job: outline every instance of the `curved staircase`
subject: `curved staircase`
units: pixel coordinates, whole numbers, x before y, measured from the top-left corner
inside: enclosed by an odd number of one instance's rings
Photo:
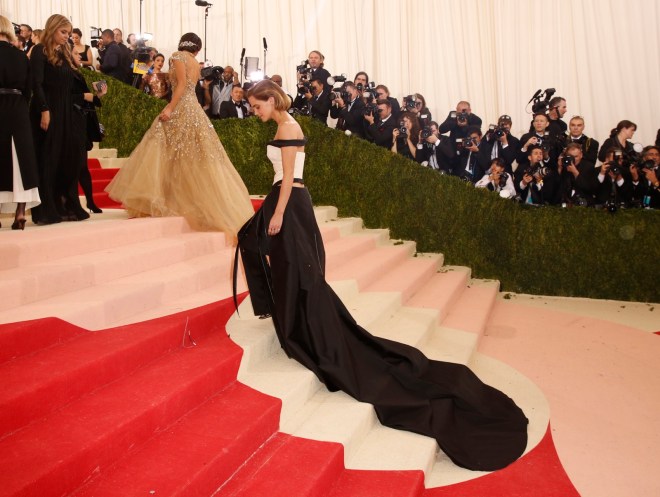
[[[0,468],[0,495],[77,495],[368,496],[434,496],[432,487],[440,487],[482,475],[457,468],[439,451],[433,439],[380,426],[371,407],[340,393],[329,393],[309,371],[282,355],[270,321],[254,318],[247,298],[240,306],[240,316],[233,313],[229,275],[233,252],[221,234],[192,232],[180,218],[128,219],[123,211],[109,211],[91,221],[0,233],[0,334]],[[506,365],[479,354],[477,347],[499,288],[498,282],[473,280],[467,268],[443,266],[442,255],[416,253],[414,243],[390,240],[387,230],[364,230],[360,219],[337,219],[336,208],[316,208],[327,254],[327,278],[359,322],[376,335],[415,345],[432,358],[467,363],[481,378],[514,398],[530,419],[529,451],[546,435],[549,413],[545,398],[529,380]]]

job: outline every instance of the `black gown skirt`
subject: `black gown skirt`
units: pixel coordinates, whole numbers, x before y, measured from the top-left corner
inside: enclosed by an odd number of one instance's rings
[[[278,199],[280,189],[276,186],[266,198],[262,207],[239,233],[239,245],[255,314],[271,314],[280,343],[286,354],[314,372],[330,391],[342,390],[359,401],[371,403],[383,425],[432,437],[455,464],[473,470],[491,471],[503,468],[521,456],[527,445],[527,419],[521,409],[505,394],[485,384],[466,365],[430,360],[414,347],[374,336],[358,325],[325,279],[325,254],[320,232],[315,219],[310,196],[306,188],[293,188],[279,235],[268,237],[266,231]]]

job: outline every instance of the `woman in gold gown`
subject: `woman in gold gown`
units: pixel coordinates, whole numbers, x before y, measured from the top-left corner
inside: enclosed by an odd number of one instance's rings
[[[162,111],[106,190],[114,200],[121,202],[131,216],[183,216],[193,229],[201,231],[223,231],[233,240],[238,230],[253,213],[247,189],[226,153],[211,123],[196,99],[195,86],[199,78],[200,68],[195,56],[201,48],[201,40],[195,33],[187,33],[181,37],[178,51],[173,54],[170,60],[170,75],[173,93],[171,101]]]

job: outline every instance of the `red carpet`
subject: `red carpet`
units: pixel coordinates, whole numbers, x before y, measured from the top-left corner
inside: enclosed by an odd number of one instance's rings
[[[88,161],[88,166],[92,180],[92,188],[94,200],[98,207],[103,208],[120,208],[122,205],[109,198],[108,194],[104,190],[120,169],[116,168],[102,168],[99,159],[89,158]],[[80,196],[84,195],[84,193],[79,185],[78,191]]]
[[[219,496],[345,496],[364,497],[465,496],[570,497],[578,495],[564,472],[553,445],[550,429],[539,446],[508,468],[471,481],[424,491],[422,471],[345,471],[341,444],[306,440],[277,432],[281,402],[235,381],[242,352],[226,335],[225,324],[234,310],[230,298],[211,305],[146,322],[91,333],[57,319],[46,319],[0,326],[0,374],[4,380],[0,388],[0,487],[3,495],[152,495],[210,495],[222,485]]]

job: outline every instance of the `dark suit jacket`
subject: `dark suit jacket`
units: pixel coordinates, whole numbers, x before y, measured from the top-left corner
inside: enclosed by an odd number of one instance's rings
[[[229,101],[225,101],[221,103],[219,117],[220,119],[227,118],[238,118],[238,114],[236,105],[234,104],[233,99]],[[243,114],[243,118],[248,116],[247,108],[242,101],[240,106],[242,110]]]
[[[567,136],[566,143],[567,145],[572,142],[579,143],[582,148],[584,160],[596,165],[599,146],[599,142],[592,138],[587,137],[586,135],[582,135],[579,140],[572,140],[570,136]]]
[[[421,148],[418,146],[416,157],[417,162],[422,163],[429,162],[429,167],[431,167],[430,160],[431,155],[435,155],[439,168],[447,173],[451,173],[452,169],[452,163],[455,153],[448,137],[440,135],[439,139],[440,143],[438,145],[422,142]]]
[[[506,148],[504,148],[501,142],[493,135],[486,134],[480,145],[480,149],[482,149],[485,156],[490,160],[493,152],[493,148],[497,147],[498,151],[497,157],[503,159],[506,165],[506,173],[513,174],[512,165],[520,149],[520,141],[509,133],[507,137],[508,144]]]
[[[458,165],[454,168],[454,174],[459,177],[469,179],[474,184],[484,176],[489,168],[489,159],[486,157],[481,149],[477,152],[470,153],[470,151],[465,149],[460,150]],[[472,172],[468,172],[468,163]]]
[[[384,122],[379,120],[370,125],[366,129],[366,137],[375,144],[389,149],[392,147],[393,135],[393,131],[397,125],[397,120],[392,115]]]
[[[122,50],[118,44],[113,41],[105,47],[100,68],[103,73],[113,77],[126,83],[128,76],[128,67],[127,60]]]
[[[330,114],[331,118],[338,119],[336,129],[344,131],[349,130],[353,134],[361,137],[365,137],[365,129],[363,112],[365,108],[365,105],[361,98],[357,97],[354,101],[351,106],[348,102],[345,107],[341,109],[334,105],[331,107]],[[348,110],[349,104],[351,108]]]
[[[327,120],[331,106],[330,93],[329,89],[324,89],[320,95],[312,97],[313,98],[309,101],[311,108],[311,117],[319,120],[323,123],[327,125]]]

